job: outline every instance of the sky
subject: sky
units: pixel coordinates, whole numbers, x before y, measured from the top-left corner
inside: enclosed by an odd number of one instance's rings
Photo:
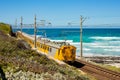
[[[3,22],[11,24],[15,24],[15,20],[17,19],[17,23],[19,24],[20,22],[20,18],[22,15],[23,19],[23,23],[27,24],[31,24],[34,23],[34,17],[35,13],[37,17],[37,22],[39,22],[41,20],[46,20],[46,22],[51,22],[53,26],[54,25],[66,25],[70,22],[73,25],[79,25],[80,21],[80,17],[82,14],[82,16],[87,18],[84,23],[84,25],[102,25],[106,24],[115,25],[120,25],[120,0],[0,0],[0,22]]]

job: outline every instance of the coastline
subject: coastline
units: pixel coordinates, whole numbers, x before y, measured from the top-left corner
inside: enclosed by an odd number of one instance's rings
[[[76,68],[65,65],[60,65],[51,59],[49,59],[44,55],[40,54],[34,50],[32,50],[29,44],[23,40],[19,39],[16,37],[11,36],[10,34],[4,33],[4,32],[0,30],[0,63],[0,68],[3,72],[2,74],[0,71],[0,80],[2,79],[1,76],[4,77],[9,80],[21,80],[25,79],[39,80],[47,80],[45,79],[54,80],[58,79],[61,80],[76,80],[77,78],[81,79],[92,80],[90,76],[90,79],[89,76],[85,74],[83,74],[79,71]],[[0,26],[2,29],[3,27],[4,26]]]
[[[120,56],[86,56],[83,58],[87,61],[94,62],[95,63],[108,65],[118,67],[116,68],[120,68]],[[79,58],[81,57],[76,57]]]
[[[120,57],[119,51],[120,53],[120,45],[119,47],[120,41],[120,34],[119,36],[120,29],[96,29],[93,28],[89,29],[83,29],[84,33],[83,31],[83,51],[85,55],[89,55],[88,54],[91,56],[95,56],[93,55],[100,56],[98,55],[102,56],[100,55],[106,56],[111,55],[115,56],[113,55],[119,55]],[[73,29],[73,30],[68,28],[62,29],[64,28],[59,29],[53,28],[49,29],[45,28],[46,29],[38,28],[38,31],[43,30],[45,31],[46,35],[45,39],[46,38],[47,38],[54,41],[63,41],[65,40],[77,48],[76,52],[79,53],[76,55],[79,55],[80,51],[79,33],[79,29]],[[28,31],[28,27],[27,29],[23,29],[23,33],[24,32],[30,35],[34,35],[34,29],[29,29]],[[37,37],[41,35],[43,35],[44,38],[44,34],[45,33],[38,32],[37,35]]]

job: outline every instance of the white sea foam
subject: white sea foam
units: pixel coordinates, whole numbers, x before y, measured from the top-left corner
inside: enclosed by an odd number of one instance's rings
[[[105,54],[107,55],[103,54],[105,55],[99,53],[99,54],[88,52],[90,53],[83,53],[83,56],[87,57],[94,56],[112,56],[114,55],[109,55]],[[75,54],[78,56],[80,56],[80,53]]]
[[[83,53],[83,56],[95,56],[95,53]],[[100,55],[102,54],[96,54],[96,56]]]
[[[70,44],[76,47],[78,51],[80,48],[80,42],[74,42],[70,43]],[[80,52],[80,51],[79,50],[79,52]]]
[[[118,52],[120,52],[120,48],[116,49],[115,48],[113,49],[103,49],[106,51]]]
[[[111,44],[116,45],[116,44],[120,46],[120,41],[110,41],[107,43]]]
[[[38,35],[35,37],[39,38],[43,38],[45,36],[41,35]],[[33,36],[34,36],[34,35],[33,34]]]
[[[86,56],[111,56],[120,55],[119,53],[120,51],[120,45],[119,47],[120,44],[119,43],[120,41],[115,42],[117,41],[112,42],[114,41],[108,41],[106,42],[102,41],[104,42],[97,41],[99,42],[87,43],[83,43],[83,55]],[[75,52],[77,52],[77,56],[81,55],[80,54],[80,43],[78,42],[76,43],[72,43],[73,45],[77,47],[77,51]]]
[[[90,39],[101,40],[120,40],[120,37],[104,37],[96,36],[92,36],[94,37],[90,37]]]
[[[94,48],[98,48],[111,49],[120,49],[120,46],[90,46],[90,47]]]
[[[70,44],[76,45],[80,45],[80,42],[74,42]]]
[[[90,51],[92,49],[87,48],[83,48],[84,51]]]
[[[83,43],[84,46],[96,46],[103,45],[103,43],[99,42],[94,42],[92,43]]]
[[[65,42],[72,43],[74,41],[72,40],[50,40],[52,41],[61,42]]]

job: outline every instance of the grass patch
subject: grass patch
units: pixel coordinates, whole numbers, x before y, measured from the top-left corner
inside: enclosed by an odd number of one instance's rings
[[[11,30],[12,31],[10,27],[10,25],[4,23],[0,23],[0,30],[2,31],[6,34],[11,34]]]
[[[99,64],[99,66],[103,67],[110,70],[115,71],[120,73],[120,68],[117,68],[117,67],[105,64],[103,65],[104,64]]]

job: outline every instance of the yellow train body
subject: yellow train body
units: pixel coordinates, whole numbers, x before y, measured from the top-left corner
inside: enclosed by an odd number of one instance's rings
[[[76,53],[76,47],[73,46],[66,42],[56,42],[44,39],[37,39],[36,46],[37,44],[37,48],[39,51],[44,53],[55,58],[56,59],[67,62],[74,62],[75,61]],[[34,48],[34,38],[27,34],[23,33],[22,33],[18,31],[17,33],[17,37],[18,37],[24,40],[29,43],[31,47]]]

